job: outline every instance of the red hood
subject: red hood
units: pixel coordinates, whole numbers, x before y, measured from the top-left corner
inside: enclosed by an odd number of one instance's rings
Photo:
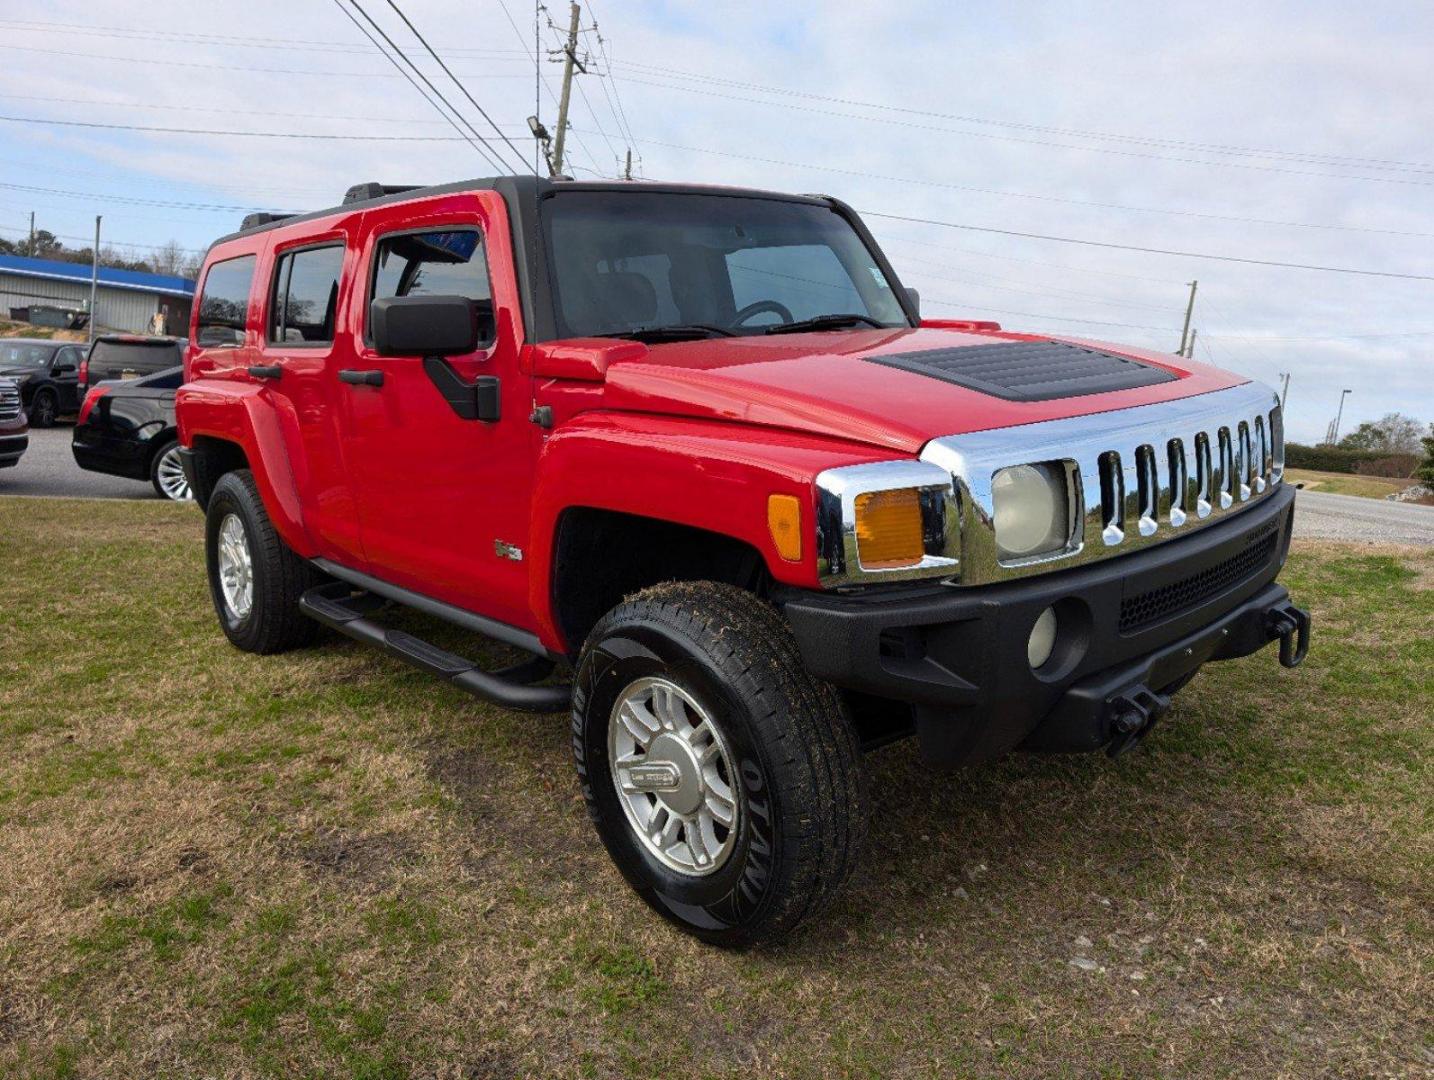
[[[1114,410],[1197,395],[1248,382],[1244,378],[1168,354],[1076,339],[1009,333],[923,328],[721,338],[661,345],[613,359],[605,371],[603,401],[608,408],[738,421],[858,441],[914,454],[931,438]],[[868,357],[955,346],[1054,339],[1094,347],[1161,367],[1178,376],[1174,381],[1133,389],[1038,402],[1014,402],[920,374],[863,362]]]

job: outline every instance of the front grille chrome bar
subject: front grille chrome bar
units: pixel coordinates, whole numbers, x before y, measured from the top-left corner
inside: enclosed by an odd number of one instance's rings
[[[12,420],[19,416],[21,409],[21,396],[17,384],[12,380],[0,379],[0,420]]]
[[[1142,549],[1223,519],[1271,493],[1281,480],[1284,467],[1283,427],[1278,399],[1271,389],[1255,382],[1194,397],[1085,416],[934,439],[921,453],[922,459],[953,475],[961,534],[959,585],[984,584],[1058,570]],[[1018,560],[1001,560],[995,541],[992,484],[995,473],[1008,466],[1046,461],[1064,462],[1072,479],[1076,522],[1065,548]]]

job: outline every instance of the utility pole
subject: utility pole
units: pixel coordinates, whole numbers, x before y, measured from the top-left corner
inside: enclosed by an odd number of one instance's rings
[[[1283,385],[1280,397],[1281,410],[1284,411],[1287,399],[1288,390],[1290,379],[1290,373],[1279,373],[1283,380]]]
[[[100,232],[102,216],[96,215],[95,237],[92,255],[92,274],[90,296],[89,341],[92,345],[96,336],[97,320],[96,304],[97,300],[98,263],[100,248]]]
[[[1342,419],[1342,412],[1346,396],[1353,392],[1349,389],[1344,389],[1341,394],[1338,411],[1334,424],[1333,432],[1330,441],[1331,445],[1337,445],[1339,430]]]
[[[1198,334],[1198,328],[1192,327],[1190,331],[1190,337],[1187,351],[1183,354],[1188,358],[1193,358],[1195,353],[1195,348],[1196,338]]]
[[[1198,285],[1198,281],[1189,282],[1190,292],[1182,332],[1180,347],[1178,355],[1186,355],[1187,340],[1189,336],[1194,304]]]
[[[577,59],[577,50],[580,15],[580,5],[574,0],[570,5],[570,22],[564,54],[564,69],[552,158],[550,163],[551,175],[558,176],[563,174],[565,138],[568,122],[569,107],[575,68],[585,74],[587,70],[583,62]]]
[[[626,152],[626,161],[624,173],[624,179],[628,181],[632,181],[632,152],[629,147]]]
[[[26,254],[33,258],[35,255],[35,212],[31,210],[30,215],[29,239]]]

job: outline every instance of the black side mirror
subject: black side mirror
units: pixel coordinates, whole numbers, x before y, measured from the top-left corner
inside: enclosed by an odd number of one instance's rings
[[[914,309],[919,319],[920,313],[920,296],[918,290],[914,288],[908,287],[905,290],[911,307]]]
[[[500,418],[501,408],[498,377],[486,374],[469,383],[442,358],[472,352],[488,334],[492,319],[491,309],[483,313],[474,301],[458,295],[381,298],[371,303],[370,327],[376,351],[383,356],[421,356],[426,375],[460,418],[494,422]]]
[[[374,300],[371,305],[370,328],[376,351],[383,356],[414,356],[427,357],[455,355],[475,351],[479,340],[478,312],[473,301],[458,295],[391,297]]]

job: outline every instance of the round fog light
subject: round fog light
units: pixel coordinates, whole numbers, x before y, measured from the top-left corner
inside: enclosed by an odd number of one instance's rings
[[[1057,618],[1053,608],[1048,607],[1040,614],[1035,622],[1028,639],[1028,662],[1032,669],[1038,669],[1048,661],[1053,651],[1056,638]]]

